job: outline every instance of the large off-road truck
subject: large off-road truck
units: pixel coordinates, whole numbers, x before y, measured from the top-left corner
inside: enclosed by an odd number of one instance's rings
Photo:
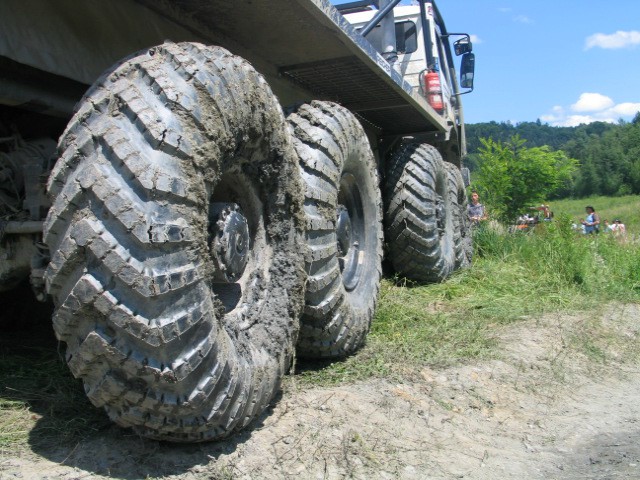
[[[269,405],[294,357],[341,357],[363,345],[376,305],[384,252],[397,274],[421,281],[439,281],[471,261],[462,169],[465,146],[461,94],[454,67],[454,53],[462,56],[461,88],[472,89],[474,59],[468,35],[449,33],[433,1],[419,0],[412,6],[398,6],[399,0],[357,1],[334,8],[327,0],[55,0],[2,0],[0,6],[0,289],[5,300],[17,283],[28,281],[39,300],[53,299],[55,335],[66,344],[66,362],[96,406],[103,407],[115,422],[152,438],[189,442],[220,438],[247,425]]]

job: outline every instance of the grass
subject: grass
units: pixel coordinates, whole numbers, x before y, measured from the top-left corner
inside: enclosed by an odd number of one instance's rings
[[[41,333],[34,333],[25,339],[23,334],[10,334],[3,335],[0,345],[0,453],[4,453],[5,449],[29,443],[36,449],[51,446],[51,442],[60,443],[70,443],[109,425],[105,416],[89,403],[78,381],[74,379],[57,353],[55,345]]]
[[[80,381],[73,378],[62,357],[63,347],[56,342],[51,326],[52,305],[36,302],[29,286],[27,282],[14,290],[0,294],[0,408],[0,457],[28,444],[36,451],[58,445],[70,444],[101,429],[112,426],[103,413],[91,405],[85,395]]]
[[[458,273],[442,284],[420,285],[389,279],[383,281],[379,304],[366,347],[357,354],[342,361],[302,369],[298,377],[302,382],[325,384],[366,379],[373,376],[393,378],[410,378],[425,366],[446,366],[469,360],[496,357],[496,334],[500,326],[549,313],[595,311],[611,302],[640,302],[640,250],[635,242],[621,242],[608,235],[584,236],[571,229],[571,217],[560,213],[551,224],[541,224],[528,234],[510,234],[499,228],[485,228],[476,232],[474,239],[476,254],[472,268]],[[596,361],[602,361],[605,349],[601,346],[603,330],[593,326],[574,337],[574,341],[583,353]]]

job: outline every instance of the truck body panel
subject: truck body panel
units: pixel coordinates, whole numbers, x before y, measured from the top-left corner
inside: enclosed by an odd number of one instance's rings
[[[166,41],[195,41],[222,46],[247,59],[266,77],[283,105],[318,98],[336,101],[360,115],[385,135],[438,131],[445,132],[449,128],[443,119],[410,84],[406,82],[344,18],[327,0],[264,1],[180,0],[173,1],[115,0],[110,2],[62,0],[58,2],[9,0],[0,4],[0,55],[22,64],[85,84],[90,84],[110,65],[131,53]],[[6,98],[5,103],[18,103]]]

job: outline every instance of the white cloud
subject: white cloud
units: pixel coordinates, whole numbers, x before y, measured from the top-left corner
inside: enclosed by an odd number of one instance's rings
[[[514,17],[513,19],[515,22],[527,24],[531,24],[534,22],[530,18],[525,15],[523,15],[521,14]]]
[[[565,115],[563,107],[557,105],[551,108],[551,113],[544,115],[540,116],[540,121],[554,125],[558,122],[564,119]]]
[[[472,44],[478,44],[482,43],[482,40],[477,35],[473,34],[471,34],[470,37]]]
[[[616,104],[610,97],[597,93],[582,93],[579,98],[578,101],[567,108],[559,105],[553,106],[548,113],[540,116],[540,120],[552,126],[577,126],[581,124],[588,124],[597,121],[611,123],[615,123],[621,118],[625,120],[630,121],[640,109],[640,102],[625,102]]]
[[[611,110],[617,114],[621,116],[635,116],[636,113],[640,111],[640,103],[625,102],[614,106]]]
[[[511,14],[514,13],[513,16],[511,16],[511,20],[518,23],[529,24],[535,23],[532,19],[526,15],[522,14],[515,14],[513,11],[513,9],[509,7],[502,7],[496,9],[503,14]]]
[[[556,126],[557,123],[559,119],[554,115],[541,115],[540,118],[541,122]]]
[[[571,105],[571,109],[576,112],[595,112],[604,110],[613,106],[614,104],[613,100],[607,96],[596,93],[582,93],[577,102]]]
[[[596,33],[586,38],[585,43],[585,49],[597,47],[605,49],[611,49],[630,48],[640,44],[640,31],[618,31],[612,34]]]
[[[610,123],[614,123],[614,120],[610,118],[597,118],[593,116],[589,115],[571,115],[562,120],[561,126],[573,127],[578,126],[582,124],[587,124],[599,121]]]

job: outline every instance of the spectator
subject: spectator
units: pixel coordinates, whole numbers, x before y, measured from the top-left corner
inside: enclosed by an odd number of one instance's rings
[[[485,208],[483,204],[479,203],[479,197],[478,193],[474,191],[471,196],[471,204],[468,205],[467,210],[467,214],[472,224],[477,224],[481,221],[488,219]]]
[[[599,233],[600,218],[599,217],[595,210],[592,206],[586,206],[585,210],[587,214],[586,218],[581,222],[585,228],[584,232],[587,234]]]
[[[615,219],[613,224],[610,227],[611,231],[613,232],[615,236],[620,237],[624,236],[626,233],[626,227],[619,219]]]
[[[553,217],[553,213],[550,209],[549,205],[542,204],[538,207],[530,207],[530,209],[539,211],[542,215],[542,220],[547,221],[551,221]]]

